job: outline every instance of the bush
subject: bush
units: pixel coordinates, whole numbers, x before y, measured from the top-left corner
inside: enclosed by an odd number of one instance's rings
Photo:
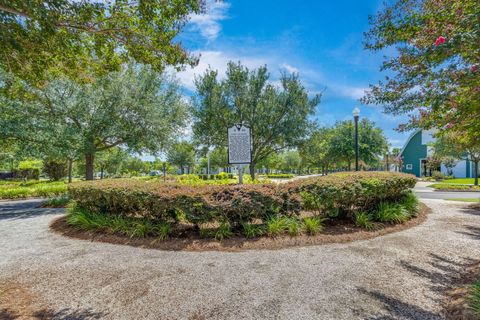
[[[374,224],[372,221],[372,216],[369,214],[365,212],[360,212],[355,214],[355,225],[362,228],[369,230],[374,228]]]
[[[257,219],[264,221],[271,215],[282,215],[291,216],[296,214],[300,208],[299,198],[280,186],[270,185],[249,185],[195,186],[167,184],[137,180],[122,180],[121,179],[74,183],[70,186],[69,191],[71,199],[76,201],[79,207],[95,212],[126,216],[143,217],[173,223],[183,219],[192,224],[198,224],[211,222],[228,223],[234,226],[251,222]]]
[[[375,219],[380,222],[395,223],[403,223],[407,221],[410,217],[408,211],[401,205],[397,203],[381,202],[378,209],[375,213]]]
[[[265,177],[273,179],[287,179],[295,177],[295,175],[293,174],[286,174],[280,173],[282,174],[269,174],[261,175],[261,177]]]
[[[43,164],[43,170],[44,172],[50,180],[54,181],[58,181],[65,177],[67,174],[67,166],[65,162],[61,162],[53,160],[45,160]]]
[[[305,209],[316,211],[325,215],[340,216],[340,217],[353,216],[356,211],[363,211],[368,212],[377,207],[379,202],[386,201],[394,201],[398,200],[414,186],[416,182],[416,178],[412,175],[400,173],[374,172],[358,172],[354,173],[339,173],[326,176],[317,177],[291,182],[286,185],[292,193],[299,193],[303,200],[302,204]]]
[[[324,228],[323,224],[324,220],[323,218],[313,217],[308,217],[303,220],[305,230],[307,234],[314,235],[322,231]]]
[[[373,228],[375,221],[386,223],[403,223],[418,212],[418,200],[409,189],[415,184],[415,176],[377,172],[362,172],[360,173],[344,173],[281,184],[209,185],[201,184],[197,185],[162,183],[157,180],[123,179],[79,182],[69,185],[69,195],[79,209],[87,213],[78,221],[78,225],[90,228],[95,225],[111,232],[119,232],[137,237],[153,235],[163,240],[186,226],[195,230],[200,230],[201,234],[221,240],[241,232],[249,239],[265,234],[272,237],[288,233],[291,237],[303,233],[313,235],[323,230],[325,219],[351,218],[357,226],[368,229]],[[317,211],[318,215],[299,220],[298,214],[302,208]],[[103,216],[110,222],[111,226],[104,226],[105,220],[96,216]],[[204,181],[195,175],[192,180]],[[187,181],[192,175],[180,177]]]

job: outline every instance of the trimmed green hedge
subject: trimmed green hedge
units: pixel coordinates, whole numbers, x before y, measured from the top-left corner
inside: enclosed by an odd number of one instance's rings
[[[157,224],[171,226],[185,222],[199,226],[204,224],[217,226],[214,232],[216,238],[222,238],[232,234],[231,229],[244,229],[245,234],[265,233],[272,236],[287,231],[291,234],[298,234],[303,230],[313,234],[307,227],[307,223],[299,219],[298,215],[301,210],[314,211],[320,223],[325,218],[351,218],[359,226],[366,228],[373,228],[373,222],[388,223],[401,223],[415,215],[418,204],[415,196],[408,190],[415,185],[416,178],[412,175],[377,172],[360,172],[358,173],[340,173],[327,176],[311,178],[279,185],[270,184],[244,185],[207,185],[195,186],[176,184],[164,184],[160,182],[122,179],[73,183],[69,187],[70,198],[75,201],[76,208],[112,218],[116,217],[130,219],[137,218],[143,221],[153,221]]]
[[[256,219],[264,220],[273,215],[294,215],[300,210],[300,198],[288,193],[287,189],[280,186],[270,185],[253,185],[193,186],[126,180],[105,180],[101,181],[74,183],[69,188],[70,197],[76,202],[77,206],[94,212],[154,219],[170,222],[179,222],[183,220],[195,224],[213,222],[227,222],[233,225],[250,222]]]
[[[358,172],[350,173],[338,173],[325,176],[310,178],[293,182],[288,184],[289,192],[294,193],[299,193],[303,199],[303,209],[314,210],[324,214],[343,215],[350,215],[358,211],[369,211],[376,208],[383,201],[395,201],[400,199],[409,189],[414,187],[417,179],[412,175],[400,173],[376,172]]]

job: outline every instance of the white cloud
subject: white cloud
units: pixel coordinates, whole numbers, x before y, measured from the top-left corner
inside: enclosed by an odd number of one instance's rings
[[[284,63],[280,66],[284,69],[291,73],[299,73],[299,69],[295,67],[294,67],[287,63]]]
[[[369,89],[366,87],[354,86],[335,83],[330,83],[330,85],[326,89],[331,88],[332,92],[337,95],[357,100],[364,96],[365,91]]]
[[[216,39],[221,31],[221,26],[219,22],[227,18],[226,13],[230,6],[230,4],[225,1],[213,1],[207,1],[206,8],[206,12],[202,14],[195,14],[190,16],[190,22],[192,29],[199,32],[205,38],[210,41],[212,41]]]
[[[273,62],[262,58],[254,57],[240,56],[220,51],[197,51],[192,53],[200,56],[199,64],[194,68],[188,68],[184,71],[177,73],[177,77],[185,87],[191,90],[195,90],[194,81],[195,76],[201,75],[209,68],[214,70],[218,70],[219,75],[222,79],[224,77],[227,69],[227,65],[229,61],[239,62],[250,69],[254,69],[266,64],[273,64]]]

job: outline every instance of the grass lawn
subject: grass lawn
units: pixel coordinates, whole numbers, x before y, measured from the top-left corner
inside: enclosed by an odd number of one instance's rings
[[[474,183],[474,178],[454,178],[456,179],[451,179],[443,180],[442,183],[455,184],[473,185]]]
[[[63,181],[58,181],[54,182],[46,180],[30,180],[25,182],[23,181],[0,181],[0,199],[17,199],[33,197],[48,197],[61,195],[67,193],[67,183]]]
[[[444,200],[447,200],[452,201],[469,202],[476,203],[480,203],[480,198],[448,198]]]

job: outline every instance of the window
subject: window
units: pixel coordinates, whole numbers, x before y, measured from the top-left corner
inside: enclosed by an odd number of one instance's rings
[[[406,164],[406,170],[412,170],[413,168],[412,164]]]

